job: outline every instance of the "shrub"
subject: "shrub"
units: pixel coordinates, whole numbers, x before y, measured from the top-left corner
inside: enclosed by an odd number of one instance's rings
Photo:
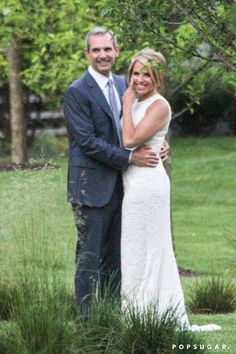
[[[70,353],[69,349],[73,332],[71,325],[71,298],[66,291],[67,287],[58,277],[48,272],[41,272],[35,268],[35,272],[26,272],[20,279],[17,284],[16,302],[13,319],[18,326],[20,331],[22,341],[27,349],[28,353],[43,353],[47,354]]]
[[[143,313],[139,313],[131,308],[125,318],[125,324],[123,327],[123,332],[119,339],[119,346],[118,346],[123,354],[168,354],[189,353],[187,354],[196,353],[204,353],[205,349],[196,348],[192,345],[202,342],[198,334],[192,332],[179,330],[175,316],[175,311],[170,309],[160,317],[155,308],[151,308]]]
[[[46,159],[55,158],[61,156],[66,156],[68,147],[67,138],[63,137],[45,136],[40,136],[35,138],[33,143],[30,149],[30,151],[29,155],[33,158],[37,159],[42,158]]]
[[[212,136],[235,135],[236,131],[235,118],[235,90],[230,83],[229,83],[222,79],[217,81],[210,79],[205,80],[205,88],[200,97],[200,106],[197,102],[193,106],[194,112],[192,113],[188,111],[183,113],[181,116],[171,121],[171,132],[175,136]],[[191,97],[186,92],[184,93],[181,89],[181,92],[171,97],[171,105],[174,112],[180,111],[191,102]]]
[[[6,321],[1,321],[0,324],[0,354],[22,354],[20,353],[28,354],[22,342],[18,326],[15,323]]]
[[[1,321],[0,324],[0,354],[12,354],[27,353],[26,348],[25,348],[20,335],[19,329],[15,323],[6,321]]]
[[[203,343],[198,334],[192,332],[179,330],[174,316],[174,312],[170,310],[160,317],[156,309],[152,308],[143,313],[139,313],[131,307],[126,313],[122,313],[119,303],[105,298],[100,298],[93,301],[91,312],[89,316],[79,315],[76,323],[77,341],[73,349],[73,353],[80,354],[90,353],[97,354],[170,354],[189,353],[187,354],[205,353],[204,349],[200,348],[199,343]]]
[[[14,306],[14,301],[16,292],[16,288],[12,286],[7,285],[5,282],[0,282],[0,320],[3,321],[9,320],[11,318]]]
[[[195,332],[179,331],[173,311],[168,311],[161,318],[154,307],[143,313],[138,313],[131,308],[128,312],[122,314],[119,301],[107,297],[95,296],[92,303],[90,315],[75,314],[72,294],[68,293],[66,285],[56,276],[48,272],[41,272],[35,268],[35,272],[27,270],[17,283],[14,310],[11,322],[3,322],[0,331],[0,354],[16,354],[20,353],[31,354],[39,353],[44,354],[72,353],[77,354],[132,354],[171,354],[199,353],[198,349],[193,349],[193,344],[198,344],[200,339]],[[202,348],[201,354],[205,352]],[[181,343],[182,348],[178,347]]]
[[[150,353],[154,352],[158,350],[161,352],[166,353],[168,352],[167,348],[170,349],[171,347],[173,334],[175,330],[176,326],[176,321],[172,320],[171,316],[164,316],[160,319],[155,308],[153,310],[149,309],[143,313],[139,313],[134,309],[130,308],[126,316],[126,321],[125,330],[123,334],[122,341],[122,349],[125,354],[132,353]]]
[[[106,296],[102,298],[101,296],[97,297],[95,296],[92,301],[91,311],[90,311],[89,315],[78,314],[76,322],[76,330],[77,334],[73,353],[80,354],[90,353],[97,354],[106,353],[112,354],[121,353],[118,349],[117,344],[120,340],[120,336],[122,331],[120,317],[121,319],[121,312],[119,302],[114,299],[110,299]]]
[[[194,313],[226,313],[233,312],[236,308],[236,284],[232,280],[228,278],[216,277],[210,277],[212,278],[207,278],[196,281],[192,286],[189,292],[187,300],[187,305],[190,310]]]

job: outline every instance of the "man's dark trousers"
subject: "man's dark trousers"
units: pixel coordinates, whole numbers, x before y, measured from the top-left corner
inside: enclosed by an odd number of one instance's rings
[[[85,312],[89,311],[93,294],[97,293],[102,296],[106,295],[112,298],[120,293],[121,270],[120,269],[120,247],[121,225],[121,207],[123,195],[123,191],[121,175],[119,175],[117,181],[113,194],[109,203],[102,207],[91,207],[87,206],[73,205],[73,209],[78,233],[78,238],[76,250],[76,262],[75,287],[76,303],[78,308]]]

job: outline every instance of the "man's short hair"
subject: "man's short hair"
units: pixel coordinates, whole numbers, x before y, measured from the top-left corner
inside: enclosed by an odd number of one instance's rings
[[[116,49],[118,46],[117,40],[115,35],[114,35],[113,31],[107,29],[102,27],[96,27],[90,31],[86,36],[86,48],[88,52],[90,50],[90,46],[89,42],[90,36],[103,35],[108,34],[106,33],[110,34],[113,44],[113,45]]]

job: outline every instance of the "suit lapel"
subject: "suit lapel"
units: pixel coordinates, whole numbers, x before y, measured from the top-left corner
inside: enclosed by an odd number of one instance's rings
[[[118,135],[114,116],[110,107],[102,91],[97,83],[87,70],[85,76],[88,87],[92,95],[96,101],[97,103],[110,118],[111,118],[114,129]],[[123,91],[122,87],[116,77],[113,76],[115,86],[117,90],[120,99],[121,105],[121,114],[122,112],[122,101]]]
[[[86,77],[87,84],[89,87],[91,93],[99,106],[105,111],[107,115],[113,119],[113,114],[109,105],[102,91],[96,82],[91,75],[87,72],[85,77]]]

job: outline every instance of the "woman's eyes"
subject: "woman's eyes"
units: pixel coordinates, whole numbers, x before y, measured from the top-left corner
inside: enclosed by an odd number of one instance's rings
[[[141,75],[145,77],[148,77],[149,79],[150,75],[149,73],[145,73],[133,72],[133,76],[137,76]]]

